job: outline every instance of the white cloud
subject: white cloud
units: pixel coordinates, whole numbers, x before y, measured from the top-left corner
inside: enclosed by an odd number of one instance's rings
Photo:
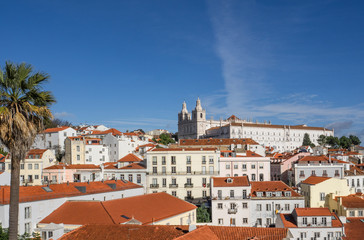
[[[73,114],[63,111],[64,112],[57,112],[53,113],[54,118],[60,118],[73,117]]]

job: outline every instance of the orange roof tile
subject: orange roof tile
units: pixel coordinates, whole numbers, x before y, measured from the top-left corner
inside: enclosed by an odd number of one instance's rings
[[[333,162],[342,163],[348,163],[334,158],[330,158],[324,155],[320,155],[322,156],[305,156],[297,161],[300,162],[329,162],[329,161]]]
[[[213,187],[237,187],[246,186],[250,186],[249,180],[247,176],[242,176],[240,177],[212,177],[213,181]],[[230,183],[228,180],[229,178],[231,181]]]
[[[362,217],[354,217],[350,218],[347,218],[347,220],[345,224],[344,222],[345,232],[345,237],[342,238],[345,240],[362,240],[363,238],[364,220],[364,218]]]
[[[38,155],[39,155],[39,158],[42,158],[43,154],[49,149],[33,149],[29,150],[26,156],[26,158],[27,160],[30,156],[31,154],[33,159],[34,158]]]
[[[340,196],[340,197],[342,200],[342,205],[347,208],[364,208],[364,196],[353,194],[352,194],[348,196]],[[337,198],[339,198],[338,196]]]
[[[119,168],[121,169],[125,169],[123,170],[130,169],[145,169],[147,168],[143,165],[139,163],[134,163],[130,164],[126,166]]]
[[[295,208],[294,212],[295,211],[297,215],[298,216],[331,216],[331,213],[329,209],[327,208]]]
[[[110,133],[115,136],[116,135],[120,135],[123,133],[118,130],[114,128],[113,128],[103,131],[96,130],[92,131],[92,133],[88,135],[105,135]]]
[[[56,169],[64,169],[62,168],[69,169],[100,169],[100,166],[99,166],[92,164],[71,164],[69,165],[60,164],[56,165],[53,165],[46,168],[43,168],[47,170]]]
[[[211,139],[180,139],[179,141],[179,145],[182,146],[204,145],[209,145],[209,146],[213,145],[217,146],[226,145],[236,144],[235,145],[239,144],[244,145],[259,145],[257,142],[250,138],[236,139],[213,139],[209,138]]]
[[[159,193],[155,193],[121,199],[107,201],[103,203],[105,208],[109,213],[113,219],[117,223],[124,223],[130,220],[125,218],[121,216],[124,215],[130,218],[134,217],[136,220],[140,221],[143,225],[148,224],[162,220],[185,212],[193,210],[197,208],[195,205],[189,203],[163,192]]]
[[[288,185],[281,181],[261,181],[257,182],[250,182],[251,186],[252,197],[256,197],[256,192],[271,192],[286,191],[290,191],[292,197],[302,197],[301,195],[296,192],[290,187]]]
[[[62,131],[66,129],[70,128],[72,127],[67,126],[63,126],[61,127],[53,128],[49,128],[45,130],[44,129],[44,133],[52,133]]]
[[[325,181],[332,178],[328,177],[323,177],[315,176],[311,176],[309,177],[303,181],[301,182],[304,184],[306,184],[315,185]]]
[[[42,223],[54,223],[58,224],[62,223],[72,225],[84,225],[85,223],[90,224],[114,224],[113,220],[105,210],[101,202],[97,201],[67,201],[62,205],[51,213],[46,217],[39,222]],[[91,210],[92,214],[89,214]]]
[[[218,149],[215,148],[156,148],[151,151],[153,152],[161,152],[178,151],[187,151],[185,152],[192,151],[214,151]]]
[[[38,201],[42,200],[83,195],[98,193],[117,191],[125,190],[127,189],[142,188],[142,186],[129,182],[110,180],[111,181],[97,182],[76,182],[60,184],[53,184],[49,185],[50,192],[48,192],[43,188],[47,185],[35,186],[20,186],[19,191],[19,202],[25,202]],[[10,186],[1,186],[0,191],[0,204],[9,204],[10,198]],[[76,187],[83,186],[87,188],[85,193],[79,191]],[[110,187],[113,186],[114,188]]]
[[[127,155],[118,160],[118,162],[139,162],[143,160],[141,159],[135,155],[130,153],[130,154]]]
[[[67,233],[60,238],[60,240],[94,240],[107,239],[130,240],[171,240],[176,238],[188,232],[188,226],[157,225],[133,225],[125,224],[127,225],[107,224],[99,225],[91,224],[92,225],[87,224],[68,233]]]
[[[343,225],[340,220],[336,215],[335,213],[331,213],[328,208],[317,208],[313,209],[304,211],[303,215],[300,215],[296,214],[299,216],[330,216],[333,218],[331,222],[332,222],[331,228],[332,227],[337,228],[342,226]],[[298,228],[297,223],[292,214],[279,214],[279,218],[280,217],[285,228]],[[293,211],[296,211],[297,214],[297,208]],[[322,209],[326,209],[327,210],[322,210]],[[308,209],[310,208],[305,208]],[[307,214],[309,215],[304,215]]]

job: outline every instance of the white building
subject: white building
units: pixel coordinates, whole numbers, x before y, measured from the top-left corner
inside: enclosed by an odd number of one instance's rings
[[[54,154],[52,150],[46,149],[31,149],[27,154],[25,160],[20,163],[20,185],[42,185],[43,175],[43,169],[53,165],[57,162]],[[5,163],[6,168],[4,170],[11,174],[11,158],[6,158]],[[11,157],[9,153],[6,157]]]
[[[52,149],[52,150],[61,152],[65,150],[64,147],[64,143],[66,138],[69,137],[76,136],[77,134],[76,130],[71,127],[65,126],[54,128],[50,128],[46,129],[43,133],[37,135],[37,136],[33,145],[32,144],[32,148],[45,149]]]
[[[141,186],[125,181],[105,181],[103,182],[77,183],[61,184],[54,184],[47,186],[24,186],[20,187],[19,208],[19,234],[32,233],[38,223],[68,200],[95,200],[102,201],[140,195],[144,194],[143,188]],[[9,227],[9,212],[10,190],[10,186],[1,186],[0,193],[0,223],[4,229]]]
[[[181,199],[183,199],[194,202],[194,201],[205,200],[210,196],[209,186],[211,177],[219,175],[219,162],[220,152],[214,148],[156,148],[147,153],[147,193],[162,192],[166,192]]]
[[[349,169],[348,166],[344,172],[344,178],[346,179],[351,192],[355,193],[357,192],[364,193],[364,171],[355,166],[352,165],[351,164]]]
[[[260,123],[249,120],[242,120],[233,115],[225,120],[206,120],[206,110],[202,108],[199,98],[196,103],[196,106],[192,113],[188,112],[185,101],[182,106],[182,111],[178,115],[178,139],[185,139],[212,138],[251,138],[263,145],[273,147],[281,152],[286,151],[291,151],[301,146],[303,142],[303,138],[305,133],[309,134],[311,141],[317,145],[317,140],[320,135],[331,136],[335,135],[333,130],[332,130],[321,127],[311,127],[304,125],[274,125],[269,122]]]
[[[331,213],[328,208],[295,208],[291,214],[279,214],[279,216],[276,223],[276,227],[283,228],[288,228],[290,232],[292,237],[288,238],[293,240],[300,239],[314,239],[321,240],[328,239],[326,240],[332,239],[341,240],[344,235],[344,225],[336,215],[335,213]]]
[[[304,197],[300,195],[284,183],[279,181],[249,182],[247,176],[241,177],[216,177],[212,178],[211,196],[212,200],[211,202],[212,222],[213,225],[234,226],[268,227],[274,224],[278,213],[289,213],[295,208],[304,206]]]
[[[250,181],[270,181],[270,157],[263,157],[256,153],[250,151],[246,151],[241,153],[230,151],[221,151],[220,162],[219,161],[220,169],[220,176],[224,177],[241,176],[248,176]]]

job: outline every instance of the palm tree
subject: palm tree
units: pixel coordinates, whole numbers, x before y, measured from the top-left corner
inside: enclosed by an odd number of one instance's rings
[[[49,75],[39,72],[33,73],[33,66],[23,63],[17,65],[7,61],[3,72],[0,68],[0,140],[9,150],[11,158],[11,175],[9,221],[9,240],[17,240],[18,228],[19,197],[20,167],[20,161],[24,160],[26,155],[34,141],[36,135],[42,131],[44,121],[52,117],[49,107],[55,100],[51,92],[43,90],[41,86],[49,79]]]

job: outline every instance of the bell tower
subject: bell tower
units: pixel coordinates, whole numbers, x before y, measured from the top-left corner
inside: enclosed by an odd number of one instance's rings
[[[196,102],[196,106],[192,113],[193,128],[195,133],[196,138],[199,138],[205,134],[206,122],[206,110],[202,108],[200,99],[198,98]]]

